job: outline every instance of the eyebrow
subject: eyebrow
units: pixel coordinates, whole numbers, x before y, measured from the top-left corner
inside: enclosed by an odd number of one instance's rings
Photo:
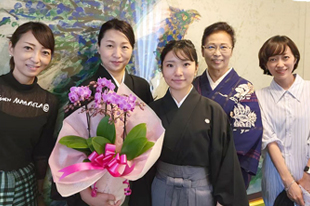
[[[106,41],[106,42],[110,42],[115,43],[115,41],[109,39],[107,40]],[[125,42],[121,42],[121,44],[130,44],[129,40],[128,42],[126,41],[127,42],[123,41]]]

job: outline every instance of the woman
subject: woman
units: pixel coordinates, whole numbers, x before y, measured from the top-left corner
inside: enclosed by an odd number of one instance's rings
[[[171,41],[166,45],[161,54],[161,66],[164,79],[169,86],[169,89],[164,97],[150,104],[152,108],[160,118],[166,130],[164,143],[161,155],[155,169],[156,174],[152,184],[151,195],[147,193],[151,191],[146,187],[152,180],[150,172],[144,177],[140,181],[145,183],[144,194],[141,189],[139,194],[135,193],[135,187],[133,187],[133,193],[135,196],[130,199],[130,205],[149,205],[158,206],[167,205],[190,206],[213,206],[217,202],[223,205],[235,205],[241,206],[248,205],[247,198],[238,161],[233,143],[231,129],[226,115],[220,106],[215,102],[202,96],[193,88],[192,81],[197,71],[198,64],[196,51],[193,44],[188,40],[181,40],[177,41]]]
[[[131,25],[124,21],[116,19],[113,19],[104,23],[101,28],[98,37],[98,50],[102,63],[99,67],[95,75],[81,84],[83,85],[87,85],[92,81],[96,81],[99,77],[103,78],[104,77],[112,81],[116,85],[115,92],[117,89],[122,82],[142,100],[148,105],[153,99],[150,90],[150,86],[147,81],[141,78],[127,73],[126,68],[125,68],[131,57],[135,42],[135,37]],[[97,197],[91,197],[91,189],[88,188],[79,194],[66,198],[68,206],[99,205],[110,206],[109,201],[114,201],[115,199],[114,195],[108,194],[98,193]],[[55,186],[53,189],[52,187],[53,199],[57,198]],[[66,112],[65,116],[69,116],[73,111],[73,110]],[[84,102],[82,105],[88,104],[88,102]],[[119,203],[114,204],[119,206]]]
[[[256,174],[261,152],[261,148],[262,126],[258,102],[255,94],[253,85],[247,80],[239,76],[234,69],[229,67],[229,61],[232,55],[235,42],[234,29],[225,22],[217,22],[207,27],[204,31],[202,39],[202,54],[208,67],[205,72],[194,80],[193,84],[200,94],[213,100],[220,104],[226,113],[230,121],[231,126],[233,130],[233,135],[235,146],[243,175],[245,186],[248,187],[251,179],[251,176]]]
[[[309,141],[310,121],[310,110],[308,104],[310,93],[310,82],[304,80],[297,74],[292,73],[297,68],[300,57],[298,49],[292,40],[285,36],[273,36],[264,43],[259,52],[259,65],[264,70],[264,74],[272,75],[273,79],[269,87],[257,91],[257,96],[259,100],[262,114],[263,126],[264,130],[262,147],[264,154],[262,185],[262,192],[264,201],[266,206],[272,206],[277,196],[285,189],[289,198],[299,205],[305,205],[302,194],[302,189],[298,186],[302,186],[306,190],[310,191],[310,180],[309,169],[310,163],[309,159],[310,151]]]
[[[37,22],[28,22],[18,27],[10,39],[9,46],[9,52],[11,56],[10,63],[10,67],[11,71],[7,74],[0,76],[0,136],[1,140],[0,149],[0,201],[1,205],[42,205],[43,180],[45,176],[47,165],[47,161],[54,144],[54,140],[53,135],[58,107],[57,98],[53,95],[40,87],[37,83],[37,77],[49,64],[52,58],[55,43],[53,34],[51,30],[47,25]]]

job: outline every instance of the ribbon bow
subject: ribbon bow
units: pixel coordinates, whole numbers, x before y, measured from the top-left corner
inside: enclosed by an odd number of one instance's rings
[[[76,172],[90,170],[102,170],[107,169],[112,176],[114,177],[118,177],[123,176],[128,174],[133,170],[134,166],[129,167],[126,154],[119,155],[121,154],[115,152],[115,145],[107,143],[105,149],[105,153],[99,155],[96,151],[92,152],[93,153],[88,156],[88,159],[92,162],[82,163],[78,163],[64,168],[60,170],[59,171],[59,172],[63,172],[62,176],[58,179],[60,180],[69,175]]]

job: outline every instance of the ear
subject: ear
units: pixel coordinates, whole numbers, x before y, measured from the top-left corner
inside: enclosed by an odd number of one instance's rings
[[[198,64],[196,64],[195,73],[194,73],[196,77],[198,70]]]
[[[13,56],[14,50],[13,46],[11,41],[10,40],[8,50],[10,55]]]
[[[97,51],[100,55],[100,47],[98,43],[96,45]]]

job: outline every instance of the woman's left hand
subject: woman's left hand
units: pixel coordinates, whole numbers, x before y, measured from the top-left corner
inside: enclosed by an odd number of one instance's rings
[[[298,179],[298,184],[300,184],[304,189],[310,193],[310,174],[309,174],[305,172],[304,171],[303,176],[299,181]]]

